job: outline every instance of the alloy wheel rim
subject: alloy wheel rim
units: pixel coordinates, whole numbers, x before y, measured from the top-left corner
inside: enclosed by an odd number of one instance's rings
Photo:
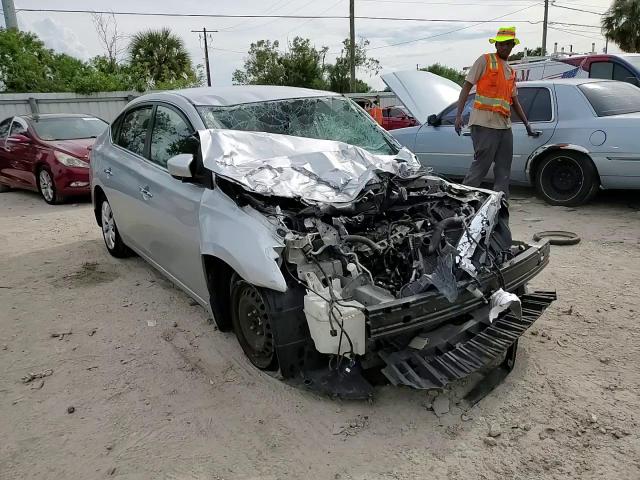
[[[53,189],[53,183],[51,178],[49,174],[46,170],[41,170],[39,176],[40,187],[43,197],[48,201],[52,201],[54,196]]]
[[[112,211],[108,202],[102,202],[101,216],[103,236],[107,247],[111,250],[115,248],[115,242],[116,238],[115,229],[115,223]]]

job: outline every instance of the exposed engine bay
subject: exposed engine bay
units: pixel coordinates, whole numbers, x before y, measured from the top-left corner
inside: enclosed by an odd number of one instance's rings
[[[278,226],[278,232],[285,239],[284,268],[293,279],[304,284],[310,290],[305,300],[305,312],[318,350],[323,353],[356,355],[365,353],[364,334],[364,316],[359,312],[362,308],[437,290],[452,303],[457,300],[460,281],[473,281],[480,273],[494,271],[518,252],[512,251],[507,209],[502,200],[502,194],[474,189],[450,183],[438,177],[424,176],[403,179],[390,175],[382,175],[379,183],[370,186],[351,204],[341,207],[334,205],[309,205],[293,200],[256,195],[228,183],[226,190],[239,201],[256,209]],[[321,331],[326,331],[331,337],[326,339]]]

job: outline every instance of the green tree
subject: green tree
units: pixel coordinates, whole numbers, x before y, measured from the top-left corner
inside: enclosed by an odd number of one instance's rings
[[[130,66],[143,73],[148,88],[175,88],[198,85],[198,76],[193,68],[190,57],[182,39],[171,32],[170,28],[163,28],[159,30],[148,30],[134,35],[128,47]]]
[[[340,93],[347,93],[351,92],[350,75],[350,40],[346,38],[343,42],[343,48],[339,57],[336,58],[335,64],[331,65],[327,65],[328,78],[330,90]],[[363,70],[371,75],[377,75],[381,69],[380,62],[376,59],[367,56],[367,48],[369,41],[361,38],[355,46],[355,62],[356,70]],[[356,78],[354,93],[367,92],[371,90],[370,86],[363,81]]]
[[[45,47],[43,42],[39,40],[36,35],[12,29],[0,29],[0,85],[5,92],[49,91],[50,81],[53,75],[51,66],[54,58],[53,52]]]
[[[602,18],[601,23],[603,35],[617,44],[623,51],[633,53],[640,52],[640,0],[614,0],[612,5]]]
[[[313,88],[316,89],[327,89],[327,84],[324,78],[324,58],[329,48],[323,47],[319,50],[312,46],[310,40],[296,37],[291,43],[287,52],[282,56],[281,61],[284,68],[284,84],[289,86]]]
[[[260,40],[251,44],[248,55],[244,62],[244,67],[235,71],[232,76],[232,81],[236,84],[285,85],[285,70],[279,50],[279,43],[277,40],[273,42],[266,40]]]
[[[426,71],[440,76],[448,79],[460,85],[464,84],[465,78],[464,73],[454,68],[443,65],[439,63],[436,63],[421,69],[422,71]]]
[[[527,56],[535,57],[539,57],[542,56],[542,47],[538,47],[530,51],[529,49],[527,52]],[[514,54],[509,56],[508,61],[516,61],[520,60],[524,58],[524,51]]]

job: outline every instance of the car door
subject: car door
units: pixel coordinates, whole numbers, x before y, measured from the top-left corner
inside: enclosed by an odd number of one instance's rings
[[[555,93],[551,85],[547,87],[533,86],[518,86],[518,97],[529,122],[533,130],[541,132],[541,136],[533,137],[528,135],[521,119],[512,110],[513,152],[512,172],[511,177],[513,183],[529,183],[526,173],[526,161],[535,150],[549,142],[553,135],[557,124]]]
[[[157,104],[154,110],[147,160],[139,168],[141,182],[138,186],[146,228],[141,240],[143,249],[147,252],[153,261],[179,282],[201,298],[206,299],[208,295],[200,250],[200,234],[199,209],[204,187],[198,183],[184,182],[171,176],[167,169],[167,161],[176,154],[187,153],[195,155],[199,147],[195,130],[184,115],[178,108],[168,104]]]
[[[6,148],[6,141],[13,118],[10,117],[0,122],[0,178],[4,183],[13,184],[13,180],[9,174],[8,169],[10,165],[10,159],[11,157],[10,152]]]
[[[433,168],[435,172],[441,175],[455,177],[465,177],[473,158],[474,152],[469,129],[465,128],[459,137],[455,131],[455,121],[457,110],[457,105],[453,104],[443,111],[438,117],[435,125],[423,124],[418,131],[414,152],[418,157],[423,165]],[[475,97],[472,93],[467,100],[463,113],[464,125],[468,123],[471,109]]]
[[[19,117],[14,117],[6,142],[6,150],[10,158],[9,161],[8,173],[12,176],[17,185],[29,188],[36,188],[35,170],[34,167],[37,153],[37,149],[28,131],[28,126],[25,120]],[[29,139],[24,141],[18,141],[17,136]]]
[[[152,104],[143,104],[134,106],[120,116],[112,126],[112,146],[100,149],[100,169],[97,173],[101,179],[107,198],[110,203],[119,232],[126,244],[143,254],[149,254],[142,247],[146,229],[150,228],[149,219],[143,215],[143,205],[139,188],[144,180],[141,176],[140,169],[145,163],[144,155],[148,148],[148,140],[153,108]]]

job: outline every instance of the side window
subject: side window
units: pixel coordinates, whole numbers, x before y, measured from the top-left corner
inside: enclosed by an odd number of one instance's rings
[[[116,144],[130,151],[139,155],[144,155],[144,150],[147,131],[152,110],[152,106],[146,106],[128,112],[124,116],[120,127]]]
[[[26,126],[22,124],[23,123],[19,121],[15,119],[11,126],[10,133],[9,131],[9,136],[20,135],[25,135],[27,134],[27,130]]]
[[[457,104],[454,104],[447,109],[442,116],[441,121],[441,125],[454,125],[457,112]],[[465,125],[468,124],[472,107],[475,100],[475,92],[474,94],[470,94],[464,107],[463,112],[463,122]]]
[[[382,114],[384,115],[382,116],[386,118],[390,116],[391,116],[391,110],[389,109],[383,109]]]
[[[589,75],[590,78],[607,79],[613,79],[613,68],[614,66],[612,62],[595,62],[591,64]]]
[[[545,88],[524,87],[518,89],[518,98],[527,117],[530,122],[543,122],[552,120],[552,111],[551,96],[549,90]],[[512,110],[512,122],[517,123],[522,121]]]
[[[7,118],[9,119],[6,119],[0,123],[0,141],[3,141],[8,136],[9,128],[11,124],[12,118]]]
[[[150,160],[160,166],[165,167],[169,158],[178,154],[185,153],[196,154],[197,142],[193,136],[194,131],[185,121],[182,116],[172,109],[164,106],[158,106],[156,110],[155,119],[152,131],[150,147]]]
[[[123,116],[122,114],[119,116],[112,122],[110,126],[110,130],[111,138],[112,142],[117,143],[117,138],[118,130],[122,122]]]
[[[637,85],[637,80],[635,75],[630,72],[627,68],[619,64],[615,64],[613,72],[613,80],[621,81]]]
[[[400,109],[396,108],[392,108],[390,111],[390,116],[395,117],[401,117],[405,116],[404,112]]]

